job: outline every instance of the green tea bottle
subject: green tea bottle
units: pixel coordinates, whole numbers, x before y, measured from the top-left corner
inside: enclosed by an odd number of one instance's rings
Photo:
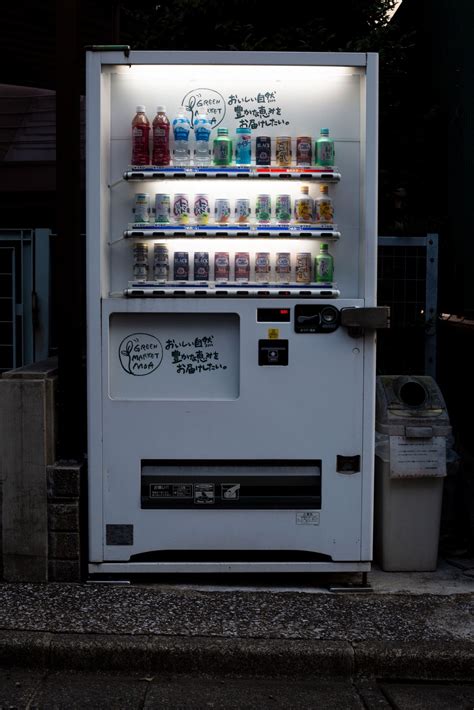
[[[334,275],[334,263],[333,256],[328,253],[328,244],[322,243],[320,246],[320,253],[315,257],[314,270],[315,281],[318,283],[332,283]]]
[[[228,128],[217,128],[217,136],[214,140],[213,145],[213,163],[217,166],[227,166],[231,165],[232,159],[232,140],[228,137]]]
[[[320,137],[315,144],[315,157],[317,166],[334,166],[335,162],[335,148],[333,139],[329,137],[329,128],[320,128]]]

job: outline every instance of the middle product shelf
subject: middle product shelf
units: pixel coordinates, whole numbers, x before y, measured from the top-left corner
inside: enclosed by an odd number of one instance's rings
[[[285,179],[312,180],[329,183],[338,183],[341,179],[341,173],[337,167],[308,167],[296,166],[286,167],[270,166],[266,167],[252,166],[228,166],[224,167],[214,166],[199,167],[191,166],[182,167],[176,166],[131,166],[123,174],[123,179],[127,181],[139,181],[170,179],[211,178],[264,179]]]
[[[238,237],[281,238],[304,239],[324,239],[330,241],[336,241],[342,236],[335,225],[318,226],[309,224],[305,225],[272,224],[206,225],[152,224],[132,224],[124,233],[124,238],[157,238],[162,237],[171,238]]]

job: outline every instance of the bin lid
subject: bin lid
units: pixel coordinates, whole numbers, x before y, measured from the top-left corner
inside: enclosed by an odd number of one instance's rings
[[[426,376],[392,375],[385,376],[376,377],[376,430],[382,433],[406,436],[406,426],[411,430],[415,427],[430,427],[434,436],[447,436],[451,431],[446,405],[440,389],[432,377]]]

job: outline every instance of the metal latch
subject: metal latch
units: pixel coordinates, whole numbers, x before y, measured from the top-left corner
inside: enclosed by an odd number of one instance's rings
[[[376,307],[354,307],[342,308],[340,312],[340,324],[348,328],[348,332],[351,337],[359,337],[363,336],[366,329],[374,330],[386,328],[390,328],[390,308],[387,306],[380,306]]]

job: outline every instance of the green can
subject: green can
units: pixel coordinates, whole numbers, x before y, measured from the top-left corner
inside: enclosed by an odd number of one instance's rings
[[[231,165],[232,159],[232,140],[228,137],[228,128],[217,128],[217,136],[214,140],[213,145],[213,163],[217,166],[227,166]]]
[[[334,276],[334,261],[333,256],[328,253],[328,244],[323,243],[320,247],[320,253],[315,257],[314,266],[314,275],[316,283],[332,283]]]

